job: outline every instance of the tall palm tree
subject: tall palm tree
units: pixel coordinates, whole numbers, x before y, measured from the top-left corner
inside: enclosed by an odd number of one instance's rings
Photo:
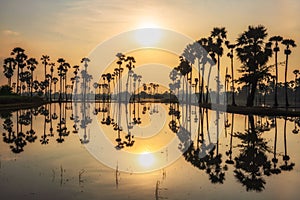
[[[26,67],[30,70],[31,74],[31,81],[30,94],[32,98],[32,94],[33,80],[33,72],[36,68],[36,66],[38,63],[36,59],[34,58],[29,58],[27,61],[27,63],[28,67]]]
[[[19,87],[20,81],[19,82],[20,67],[22,70],[25,66],[26,65],[25,62],[27,58],[27,55],[23,52],[25,52],[25,50],[19,47],[17,47],[12,50],[11,55],[15,55],[15,60],[17,63],[17,92],[19,94],[21,90],[20,89],[20,85]]]
[[[292,72],[295,74],[295,78],[294,83],[295,81],[294,92],[295,92],[294,95],[294,102],[296,108],[297,93],[297,89],[296,91],[297,87],[297,78],[299,73],[300,75],[300,71],[297,69]]]
[[[222,57],[223,53],[223,46],[222,48],[223,41],[227,36],[227,32],[224,27],[219,28],[215,27],[211,33],[211,35],[209,39],[209,44],[211,48],[212,53],[217,55],[217,68],[218,72],[217,77],[217,98],[216,103],[219,104],[220,102],[219,98],[220,86],[220,57]]]
[[[42,55],[41,59],[42,63],[44,66],[44,79],[46,79],[47,69],[46,69],[49,63],[50,59],[51,58],[47,55]]]
[[[256,27],[252,26],[248,26],[248,30],[241,34],[237,40],[237,46],[236,51],[238,58],[241,62],[243,64],[239,72],[243,73],[242,74],[238,82],[247,84],[249,92],[247,98],[247,106],[252,107],[254,102],[255,95],[258,83],[263,80],[268,76],[270,76],[269,69],[266,65],[268,61],[272,54],[271,43],[269,42],[266,43],[265,40],[267,36],[267,29],[263,26],[260,25]]]
[[[77,93],[78,87],[79,77],[78,75],[79,67],[80,66],[76,65],[74,67],[73,65],[74,72],[73,70],[74,75],[73,79],[75,84],[74,95],[73,99],[76,100],[77,98]]]
[[[50,94],[50,103],[52,100],[52,92],[53,78],[54,78],[53,75],[55,64],[56,63],[49,63],[50,69],[50,75],[51,79],[50,80],[50,85],[49,83],[50,87],[50,92],[49,90]]]
[[[285,48],[284,53],[286,55],[286,59],[285,72],[285,93],[286,107],[290,106],[289,105],[288,100],[287,88],[288,90],[287,85],[288,85],[287,80],[288,63],[288,57],[291,53],[290,47],[296,47],[295,41],[291,39],[284,39],[283,41],[282,39],[282,44],[286,46],[286,50]]]
[[[56,77],[52,77],[52,79],[54,86],[54,96],[55,98],[56,90],[56,85],[58,81],[58,78]]]
[[[16,66],[16,62],[14,58],[10,57],[5,59],[4,60],[4,64],[3,66],[4,70],[3,72],[5,76],[8,80],[8,85],[11,86],[11,77],[13,76],[15,67]]]
[[[48,95],[46,93],[47,93],[47,89],[49,85],[47,78],[46,80],[47,69],[48,63],[49,65],[50,57],[47,55],[41,55],[43,56],[39,59],[41,60],[43,65],[44,65],[44,78],[46,89],[45,87],[45,95],[48,99]]]
[[[201,70],[202,68],[202,72],[201,85],[200,83],[200,79],[199,80],[199,88],[200,98],[199,96],[200,101],[198,102],[202,102],[202,96],[204,100],[204,79],[205,69],[207,62],[209,65],[209,70],[207,78],[207,82],[205,87],[206,89],[206,95],[205,102],[208,103],[208,97],[209,93],[208,90],[210,83],[210,78],[212,67],[213,66],[214,66],[217,61],[216,60],[215,55],[211,50],[211,46],[209,42],[209,38],[201,38],[201,39],[197,41],[204,49],[205,50],[203,53],[202,65]],[[198,75],[199,77],[197,78],[200,78],[201,77]]]
[[[280,36],[274,36],[269,39],[270,42],[275,42],[275,48],[274,46],[273,50],[275,53],[275,68],[276,72],[275,79],[275,83],[274,88],[275,86],[274,101],[274,106],[277,107],[278,105],[277,91],[278,75],[278,61],[277,59],[278,53],[280,50],[279,45],[278,47],[278,43],[282,41],[283,38]]]
[[[235,91],[234,80],[235,82],[234,77],[234,67],[233,63],[234,64],[233,60],[234,54],[233,52],[236,46],[235,44],[230,44],[230,42],[229,41],[225,41],[226,47],[231,51],[226,55],[230,58],[231,62],[231,70],[232,86],[232,105],[235,106],[236,106],[235,99]]]
[[[85,64],[84,65],[84,70],[81,71],[82,76],[83,80],[83,86],[82,84],[83,88],[82,92],[83,96],[83,101],[86,101],[86,90],[87,88],[88,74],[87,72],[88,62],[90,62],[90,59],[88,58],[84,58],[86,57],[82,58],[81,63]]]
[[[60,83],[60,87],[59,96],[59,101],[63,100],[62,99],[62,80],[64,76],[64,68],[65,60],[63,58],[59,58],[57,61],[59,64],[58,69],[58,73],[60,80],[59,79]]]

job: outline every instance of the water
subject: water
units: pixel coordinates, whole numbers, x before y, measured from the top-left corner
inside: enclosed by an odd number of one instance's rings
[[[46,105],[38,109],[22,110],[9,114],[3,112],[0,120],[2,137],[0,144],[0,185],[1,199],[160,199],[238,199],[298,199],[299,171],[300,156],[298,155],[300,147],[300,138],[296,131],[299,127],[299,118],[265,117],[255,116],[251,117],[235,114],[219,113],[219,120],[216,124],[217,112],[202,110],[203,116],[199,112],[198,107],[189,107],[173,105],[174,111],[180,111],[180,118],[169,115],[169,105],[161,104],[132,104],[130,108],[123,105],[111,104],[65,104],[58,104]],[[177,154],[170,150],[166,152],[166,147],[171,141],[182,142],[176,149],[183,149],[184,145],[189,144],[187,151],[176,159]],[[114,152],[142,155],[146,152],[160,152],[150,157],[126,157],[125,161],[115,156]],[[113,149],[107,156],[97,157],[95,144],[105,149],[108,143]],[[110,121],[123,128],[119,135],[112,124],[108,125],[101,123],[108,116],[115,120]],[[170,129],[169,122],[173,119],[178,126],[184,127],[185,133],[177,129],[177,133]],[[178,139],[181,132],[191,135],[183,140]],[[101,135],[106,138],[105,142],[99,142],[97,136]],[[9,126],[9,118],[12,123],[11,129],[3,126],[4,122]],[[199,136],[200,141],[197,146],[198,132],[203,133],[203,137]],[[198,155],[204,155],[205,146],[208,154],[205,158]],[[133,145],[126,146],[125,142],[134,141]],[[20,133],[17,139],[12,136],[17,136],[17,132],[24,132],[23,137]],[[126,138],[128,131],[135,137]],[[255,134],[251,134],[252,128],[257,128]],[[21,119],[22,123],[17,124],[17,119]],[[240,135],[246,131],[250,131],[245,135]],[[188,140],[194,143],[183,143]],[[120,137],[121,142],[115,140]],[[133,110],[135,111],[135,124]],[[220,131],[216,129],[219,125]]]

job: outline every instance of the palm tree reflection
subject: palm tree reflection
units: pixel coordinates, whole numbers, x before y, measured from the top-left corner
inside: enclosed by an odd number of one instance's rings
[[[236,164],[235,165],[236,170],[234,170],[235,176],[240,183],[245,186],[247,191],[251,190],[258,191],[262,191],[266,182],[263,177],[263,173],[268,176],[270,175],[270,168],[271,164],[267,157],[266,153],[269,149],[266,142],[264,138],[261,137],[261,132],[255,127],[254,123],[254,119],[252,115],[249,115],[248,118],[250,128],[243,133],[237,131],[234,136],[241,140],[241,144],[239,145],[240,149],[240,153],[235,159]]]

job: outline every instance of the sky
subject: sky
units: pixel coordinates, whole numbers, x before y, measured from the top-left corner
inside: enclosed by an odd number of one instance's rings
[[[40,0],[0,0],[0,61],[2,66],[3,59],[10,56],[11,49],[18,46],[25,49],[28,56],[38,58],[47,53],[54,62],[61,56],[72,65],[80,64],[81,58],[87,56],[96,46],[118,34],[142,27],[155,27],[169,29],[196,40],[209,35],[213,27],[225,27],[228,31],[227,36],[230,41],[235,41],[239,34],[245,31],[249,25],[264,25],[268,30],[269,36],[278,35],[293,39],[300,47],[300,24],[298,20],[300,16],[300,1],[296,0],[224,0],[198,0],[186,1],[176,0],[132,1],[110,0],[54,0],[50,1]],[[293,78],[292,69],[299,69],[300,57],[300,51],[298,46],[292,50],[289,65],[289,78]],[[0,85],[4,84],[7,80],[1,72],[0,79]],[[227,57],[223,56],[222,63],[229,66]],[[283,50],[279,56],[279,61],[284,61]],[[40,67],[35,74],[42,74],[42,67]],[[283,67],[281,67],[279,75],[283,73]],[[239,62],[235,60],[235,65],[240,66]],[[283,76],[278,79],[283,80]]]

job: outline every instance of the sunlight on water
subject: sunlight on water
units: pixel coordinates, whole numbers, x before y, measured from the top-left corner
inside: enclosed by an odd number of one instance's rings
[[[155,162],[155,158],[154,157],[151,153],[147,152],[142,152],[144,153],[141,153],[139,157],[139,161],[140,165],[146,168],[150,167]]]

